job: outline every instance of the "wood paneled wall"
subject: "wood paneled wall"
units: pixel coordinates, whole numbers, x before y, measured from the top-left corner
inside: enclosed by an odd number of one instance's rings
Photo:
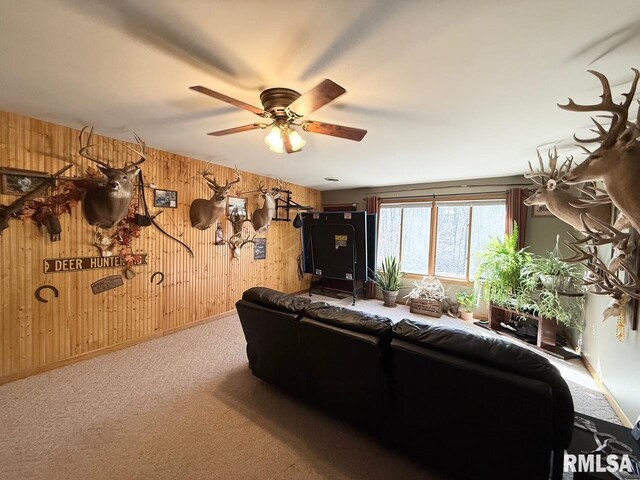
[[[62,240],[54,243],[30,221],[10,220],[10,227],[0,237],[0,383],[94,354],[158,336],[175,329],[230,311],[245,289],[258,284],[292,293],[308,287],[308,279],[298,280],[296,259],[301,250],[300,231],[287,222],[274,222],[266,234],[267,240],[267,260],[254,260],[252,244],[243,247],[240,260],[233,259],[229,246],[215,246],[215,228],[200,232],[190,226],[188,209],[192,199],[210,197],[211,192],[198,174],[205,166],[205,162],[150,148],[148,158],[143,167],[145,180],[163,188],[178,191],[178,209],[166,208],[157,219],[165,229],[189,245],[196,255],[193,259],[184,248],[151,227],[144,228],[140,238],[133,241],[133,252],[148,253],[148,265],[135,267],[136,276],[122,286],[94,296],[89,285],[99,279],[122,271],[115,269],[49,274],[43,274],[43,258],[98,256],[98,250],[93,246],[94,230],[84,219],[79,204],[70,216],[62,215]],[[90,162],[79,156],[77,130],[14,114],[0,112],[0,167],[55,172],[70,161],[75,166],[64,175],[83,175]],[[122,162],[136,157],[120,141],[94,135],[99,155]],[[288,184],[295,201],[318,208],[321,202],[319,191]],[[243,172],[241,181],[232,192],[255,190],[261,180],[268,186],[274,185],[274,180]],[[34,297],[35,288],[44,284],[54,285],[61,295],[54,299],[49,290],[42,293],[50,303],[40,303]],[[233,169],[213,165],[213,171],[219,180],[233,178]],[[150,283],[150,275],[156,271],[164,272],[166,280],[159,286]],[[249,194],[249,212],[262,203],[257,194]],[[231,235],[231,223],[223,221],[226,239]],[[0,196],[0,203],[5,205],[17,197]],[[152,212],[153,193],[148,190],[147,197]]]

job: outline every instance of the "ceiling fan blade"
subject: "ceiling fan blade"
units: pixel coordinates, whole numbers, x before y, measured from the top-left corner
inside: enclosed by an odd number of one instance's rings
[[[303,117],[315,111],[345,93],[345,89],[329,79],[325,79],[315,87],[299,97],[287,107],[287,110],[294,113],[299,117]]]
[[[256,123],[233,128],[212,132],[211,132],[206,135],[217,136],[222,136],[230,134],[243,132],[252,130],[257,129],[263,129],[269,126],[266,124],[261,124]]]
[[[356,141],[360,141],[366,135],[367,130],[333,124],[326,123],[309,120],[302,123],[301,125],[304,131],[332,136]]]
[[[267,118],[271,116],[271,114],[262,109],[225,95],[218,92],[213,91],[203,86],[191,86],[190,89],[230,104],[243,109],[247,110],[257,115],[262,117]]]
[[[284,149],[287,154],[290,154],[294,152],[289,135],[287,134],[283,134],[282,136]]]

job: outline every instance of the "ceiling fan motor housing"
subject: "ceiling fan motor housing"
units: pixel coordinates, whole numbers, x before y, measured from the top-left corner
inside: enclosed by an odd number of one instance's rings
[[[287,107],[300,96],[300,93],[292,89],[276,87],[264,90],[260,95],[261,102],[265,111],[269,112],[276,119],[288,119],[288,114],[286,111],[286,107]]]

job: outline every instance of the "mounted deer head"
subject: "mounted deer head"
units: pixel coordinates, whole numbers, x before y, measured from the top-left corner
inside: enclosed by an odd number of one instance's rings
[[[251,222],[256,233],[261,233],[267,231],[276,212],[276,201],[280,196],[283,189],[281,181],[278,178],[278,186],[273,188],[269,191],[265,188],[263,183],[260,183],[259,188],[261,195],[264,199],[264,202],[262,207],[254,211],[251,218]]]
[[[530,173],[524,175],[538,185],[538,189],[524,201],[525,205],[545,205],[553,215],[578,230],[583,231],[583,223],[580,217],[587,212],[587,226],[596,227],[591,217],[608,223],[611,217],[611,211],[610,200],[606,199],[606,203],[601,203],[603,200],[594,194],[591,199],[595,204],[591,205],[587,204],[583,207],[578,205],[580,198],[572,193],[568,186],[562,184],[562,177],[571,170],[572,162],[572,157],[568,157],[558,169],[558,155],[555,146],[553,152],[549,149],[548,154],[549,171],[545,170],[544,162],[538,150],[537,154],[539,162],[539,170],[535,170],[529,161]],[[583,193],[589,193],[585,189]]]
[[[599,79],[603,92],[600,103],[589,105],[578,105],[571,98],[566,105],[559,105],[562,109],[581,112],[607,112],[612,114],[610,126],[608,130],[592,117],[597,130],[592,130],[598,136],[584,140],[575,136],[576,141],[583,143],[600,143],[599,147],[593,152],[581,146],[589,155],[587,159],[564,176],[564,182],[572,184],[601,180],[614,205],[625,215],[636,230],[640,230],[640,190],[637,185],[640,178],[640,145],[638,141],[640,134],[640,117],[635,123],[627,122],[629,109],[633,100],[640,75],[639,70],[633,69],[634,77],[629,92],[624,94],[625,100],[622,104],[614,103],[608,79],[602,74],[595,71],[588,71]]]
[[[31,200],[50,187],[60,175],[73,166],[68,164],[67,166],[55,173],[51,177],[29,192],[19,198],[9,205],[6,206],[0,205],[0,236],[3,231],[9,227],[9,219],[18,214],[22,211],[26,203]]]
[[[190,207],[190,219],[193,227],[202,230],[206,230],[219,220],[218,219],[225,209],[226,199],[230,192],[232,186],[241,180],[240,172],[235,168],[235,179],[220,186],[215,177],[211,181],[208,177],[209,173],[204,171],[203,176],[209,187],[214,193],[212,197],[208,200],[204,199],[197,199],[193,201]]]
[[[140,147],[140,151],[125,145],[125,147],[140,156],[139,160],[122,168],[112,168],[108,162],[100,160],[87,152],[96,145],[91,143],[93,127],[89,130],[85,143],[84,135],[87,125],[80,131],[79,138],[80,145],[79,154],[83,157],[97,164],[99,169],[107,179],[106,184],[89,189],[84,195],[83,202],[83,213],[89,224],[103,228],[111,228],[120,222],[127,214],[135,187],[132,181],[140,172],[138,165],[142,164],[146,159],[145,151],[146,147],[145,143],[134,133],[136,141]]]

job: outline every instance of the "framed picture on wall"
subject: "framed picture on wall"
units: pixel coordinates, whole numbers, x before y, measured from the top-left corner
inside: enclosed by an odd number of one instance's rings
[[[552,217],[554,216],[545,205],[535,205],[533,206],[532,215],[534,217]]]
[[[242,197],[233,197],[229,196],[227,204],[227,214],[228,216],[235,212],[238,216],[242,216],[247,219],[247,199]]]
[[[266,259],[267,238],[255,238],[254,241],[255,248],[254,249],[254,260],[262,260]]]
[[[10,170],[6,170],[1,176],[0,189],[0,193],[7,195],[21,196],[31,191],[39,186],[50,178],[50,174],[43,172],[27,170],[12,169]],[[41,194],[46,196],[46,191]]]
[[[177,198],[178,192],[169,190],[155,189],[154,192],[154,207],[173,208],[177,208]]]

